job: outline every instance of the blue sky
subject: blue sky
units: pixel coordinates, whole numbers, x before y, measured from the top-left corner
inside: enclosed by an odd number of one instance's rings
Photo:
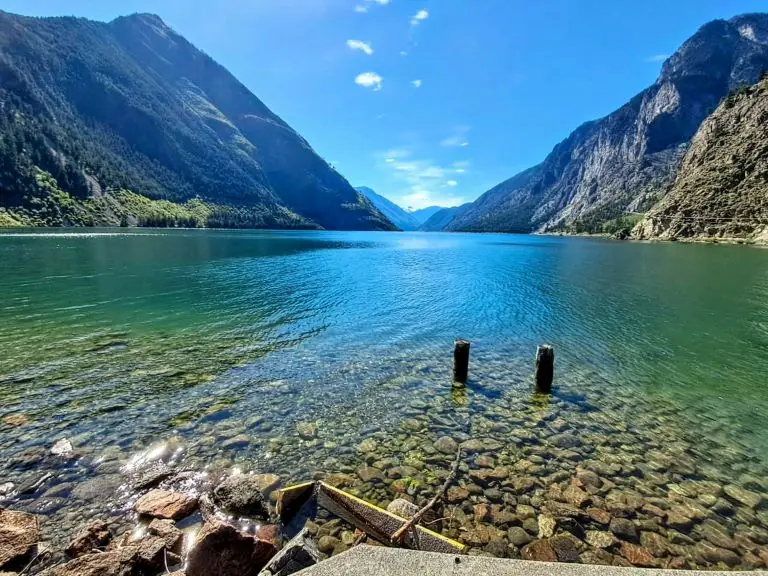
[[[1,9],[28,15],[77,15],[105,21],[132,12],[155,12],[181,34],[223,64],[271,108],[295,128],[354,185],[366,185],[404,206],[453,205],[472,200],[494,185],[537,162],[582,122],[607,114],[654,81],[664,58],[708,20],[768,9],[763,0],[443,0],[6,0]]]

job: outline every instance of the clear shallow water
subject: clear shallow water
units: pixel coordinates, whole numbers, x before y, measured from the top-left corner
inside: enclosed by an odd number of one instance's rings
[[[50,471],[54,476],[29,495],[10,494],[15,506],[46,514],[54,539],[91,513],[121,514],[132,502],[121,468],[140,452],[163,441],[181,447],[175,459],[180,466],[217,472],[236,467],[280,474],[284,481],[305,480],[317,472],[350,474],[360,495],[385,503],[403,489],[419,502],[434,492],[434,470],[447,469],[453,456],[436,453],[432,444],[441,436],[497,442],[494,465],[509,467],[509,478],[490,485],[518,499],[495,502],[512,510],[529,499],[540,515],[579,467],[595,470],[626,492],[680,504],[672,495],[683,482],[709,480],[724,486],[731,483],[768,497],[768,251],[743,247],[621,243],[587,239],[489,235],[187,231],[79,232],[0,234],[0,418],[22,414],[28,421],[22,425],[0,424],[0,481],[24,485]],[[736,507],[732,514],[710,513],[730,537],[750,529],[768,544],[766,502],[750,507],[716,492]],[[532,359],[537,343],[555,345],[557,391],[549,404],[530,398]],[[495,499],[484,486],[456,505],[459,522],[444,531],[484,548],[477,525],[505,531],[508,524],[472,518],[473,505]],[[471,381],[464,392],[450,389],[453,338],[472,340]],[[693,539],[663,556],[703,566],[701,519],[681,530]],[[64,461],[43,453],[66,436],[80,458]],[[459,484],[475,490],[476,456],[469,456]],[[367,463],[382,471],[386,481],[362,482],[356,472]],[[317,439],[306,441],[296,435],[297,422],[317,422]],[[523,490],[510,485],[515,477],[533,477],[537,485]],[[557,446],[559,431],[579,439],[576,447]],[[403,483],[391,469],[416,463]],[[375,439],[376,450],[360,451],[360,442]],[[701,490],[689,485],[686,498],[695,499]],[[646,514],[636,510],[629,516],[643,522]],[[744,545],[735,551],[743,559],[749,551]],[[611,492],[596,495],[598,505]],[[671,528],[661,520],[662,536]]]

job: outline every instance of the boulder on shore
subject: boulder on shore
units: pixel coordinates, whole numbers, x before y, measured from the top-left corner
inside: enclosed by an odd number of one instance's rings
[[[178,520],[182,519],[192,514],[197,508],[198,504],[197,499],[189,495],[181,493],[156,489],[149,492],[137,501],[135,506],[135,510],[139,515],[156,518]]]
[[[39,521],[36,516],[21,512],[0,509],[0,569],[9,568],[19,562],[23,562],[25,558],[33,552],[40,538],[40,530]]]
[[[228,477],[217,485],[213,492],[213,500],[215,504],[227,512],[235,515],[265,518],[269,517],[269,508],[263,494],[263,483],[257,475],[239,474]]]
[[[96,520],[90,524],[76,535],[65,550],[66,554],[72,558],[77,558],[86,554],[90,553],[96,549],[105,547],[109,542],[111,538],[111,534],[108,525],[103,520]]]
[[[187,558],[186,576],[257,576],[261,570],[278,551],[276,544],[242,533],[232,526],[219,522],[211,522],[205,524],[196,537],[195,542]]]

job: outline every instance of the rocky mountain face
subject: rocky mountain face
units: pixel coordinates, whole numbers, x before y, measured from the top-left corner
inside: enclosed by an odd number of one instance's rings
[[[768,76],[755,85],[740,90],[726,98],[713,114],[705,120],[692,140],[669,193],[651,209],[633,231],[633,237],[641,239],[701,239],[705,238],[742,239],[768,243],[768,120]]]
[[[400,229],[406,231],[416,230],[420,223],[408,212],[390,200],[378,194],[369,187],[356,187],[356,190],[363,195],[387,218],[396,226]]]
[[[156,15],[139,14],[103,23],[74,18],[28,18],[0,12],[0,208],[0,220],[43,225],[92,224],[205,225],[347,229],[393,229],[393,225],[317,154],[305,140],[221,66],[171,29]]]
[[[658,80],[615,112],[603,118],[583,124],[553,150],[542,163],[496,186],[451,220],[445,229],[452,230],[524,232],[565,229],[576,224],[583,231],[598,231],[603,223],[624,213],[645,211],[662,198],[671,185],[689,142],[703,121],[733,89],[741,85],[754,83],[768,66],[768,14],[747,14],[727,21],[719,20],[706,24],[664,63]]]

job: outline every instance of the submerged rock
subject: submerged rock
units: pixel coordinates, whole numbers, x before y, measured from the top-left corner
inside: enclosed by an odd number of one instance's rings
[[[758,507],[762,501],[763,497],[759,494],[738,486],[732,484],[724,486],[724,490],[727,495],[734,500],[743,504],[748,507],[753,509]]]
[[[133,549],[127,550],[121,549],[97,554],[88,554],[62,565],[52,567],[42,572],[42,576],[131,576],[134,571],[135,558]]]
[[[0,569],[10,564],[22,561],[33,552],[41,536],[38,517],[22,512],[0,509]]]
[[[440,452],[446,454],[455,454],[458,449],[458,443],[449,436],[444,436],[435,441],[434,448]]]
[[[296,424],[297,433],[302,439],[309,440],[314,439],[317,435],[317,424],[313,422],[300,422]]]
[[[146,494],[136,502],[135,511],[141,516],[147,516],[155,518],[178,520],[182,519],[190,515],[197,509],[198,503],[197,499],[189,495],[181,493],[155,489]]]
[[[64,457],[68,457],[72,455],[73,451],[73,447],[68,439],[60,439],[55,443],[51,449],[51,453],[55,456]]]
[[[402,518],[409,519],[419,511],[419,507],[409,501],[399,498],[391,502],[387,507],[387,511]]]

